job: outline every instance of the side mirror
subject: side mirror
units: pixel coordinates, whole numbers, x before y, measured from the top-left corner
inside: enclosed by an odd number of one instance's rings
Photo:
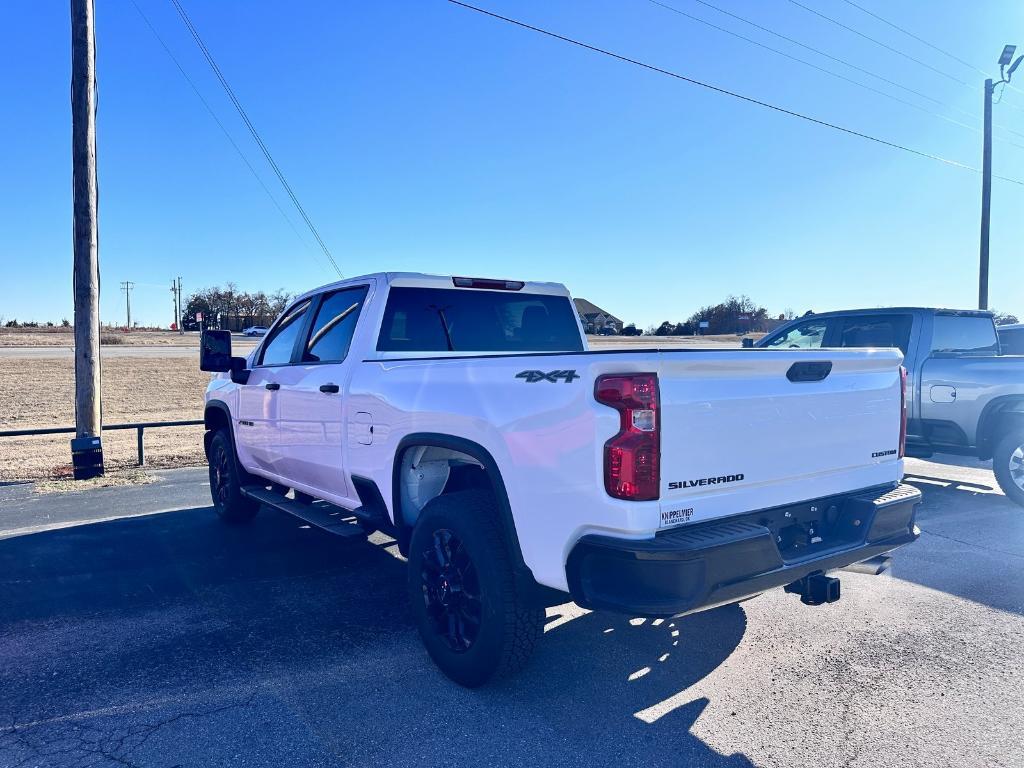
[[[748,337],[742,338],[742,348],[754,348],[754,340]]]
[[[204,371],[219,372],[231,372],[231,381],[241,384],[247,383],[250,373],[246,366],[246,359],[239,357],[232,357],[231,352],[231,335],[229,331],[219,330],[207,330],[202,333],[200,349],[200,369]]]
[[[229,331],[219,330],[204,330],[201,335],[200,354],[200,369],[204,371],[219,372],[226,372],[231,370],[231,335]]]

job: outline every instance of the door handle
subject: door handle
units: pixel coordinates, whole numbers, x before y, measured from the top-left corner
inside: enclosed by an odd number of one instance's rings
[[[324,393],[333,394],[338,393],[340,389],[339,385],[331,383],[320,385],[319,390]]]
[[[280,384],[276,382],[270,382],[265,384],[265,388],[268,390],[275,391],[280,389]]]

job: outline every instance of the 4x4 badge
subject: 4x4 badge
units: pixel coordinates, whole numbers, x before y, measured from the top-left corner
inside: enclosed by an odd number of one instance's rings
[[[548,381],[554,383],[561,379],[566,383],[571,383],[574,379],[582,378],[573,370],[557,370],[549,372],[545,372],[537,370],[527,370],[516,374],[516,378],[522,378],[528,383],[537,383],[543,381]]]

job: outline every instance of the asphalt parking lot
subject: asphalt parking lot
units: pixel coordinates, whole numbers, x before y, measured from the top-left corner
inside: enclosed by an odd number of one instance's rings
[[[367,542],[336,539],[265,509],[250,527],[224,527],[213,517],[203,470],[166,470],[153,485],[38,496],[25,484],[0,487],[0,766],[213,766],[442,765],[845,766],[1024,766],[1024,591],[1024,511],[1006,501],[983,465],[960,459],[954,463],[909,461],[909,479],[925,492],[920,541],[899,552],[887,575],[843,574],[843,600],[812,609],[777,590],[736,606],[671,621],[643,621],[564,606],[550,610],[546,638],[524,674],[476,692],[457,688],[431,666],[410,622],[404,599],[404,566],[384,537]]]

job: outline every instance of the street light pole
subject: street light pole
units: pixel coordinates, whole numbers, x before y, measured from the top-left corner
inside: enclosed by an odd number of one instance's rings
[[[984,107],[981,216],[979,281],[978,308],[984,310],[988,309],[989,254],[992,157],[992,106],[994,83],[992,79],[986,79],[984,87]]]
[[[1019,56],[1014,62],[1013,57],[1016,49],[1015,45],[1006,45],[998,61],[1001,77],[997,83],[987,78],[984,85],[984,116],[983,139],[981,223],[979,258],[979,282],[978,303],[979,309],[988,310],[990,223],[992,167],[992,117],[993,95],[996,85],[1008,84],[1024,56]]]

